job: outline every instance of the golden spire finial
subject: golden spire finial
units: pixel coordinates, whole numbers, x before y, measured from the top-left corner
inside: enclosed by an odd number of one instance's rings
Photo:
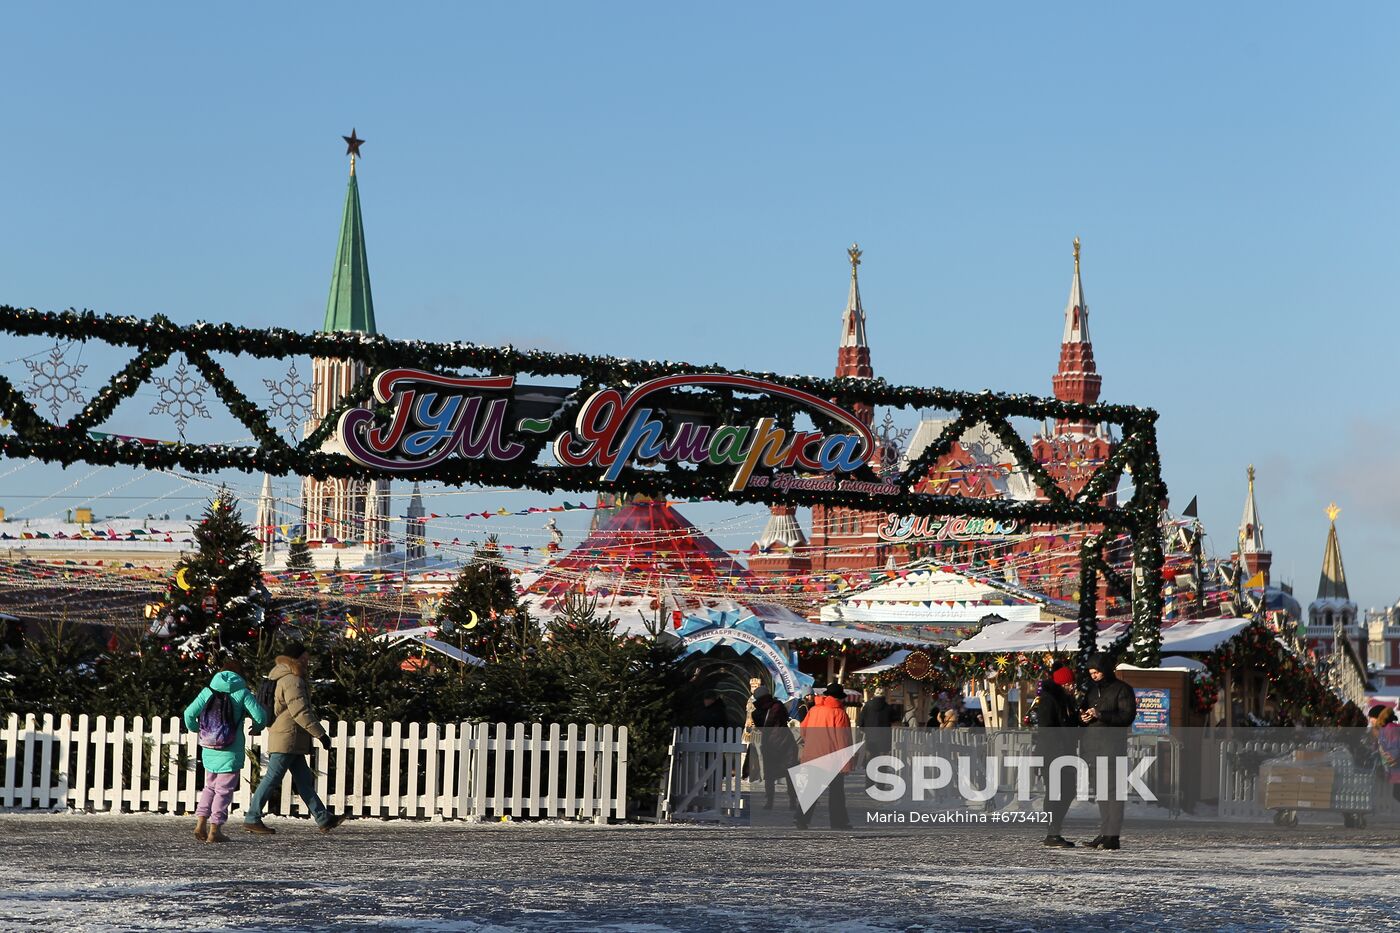
[[[1334,524],[1341,510],[1333,501],[1326,509],[1326,513],[1330,521]]]
[[[1075,270],[1077,272],[1079,271],[1081,246],[1080,239],[1076,236],[1073,241],[1073,251]]]
[[[1252,464],[1248,467],[1247,471],[1248,483],[1252,486],[1254,482],[1255,478],[1255,468]]]
[[[859,248],[858,244],[854,242],[848,250],[848,255],[851,263],[853,277],[856,273],[856,268],[861,262],[861,258],[863,251]]]

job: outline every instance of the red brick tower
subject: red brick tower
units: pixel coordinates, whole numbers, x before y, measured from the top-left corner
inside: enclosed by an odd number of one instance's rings
[[[1097,371],[1090,334],[1088,308],[1084,298],[1080,269],[1080,241],[1076,237],[1073,245],[1074,269],[1070,293],[1064,314],[1064,325],[1058,368],[1052,379],[1053,397],[1063,401],[1090,404],[1098,402],[1103,378]],[[1109,456],[1114,446],[1100,425],[1069,419],[1056,419],[1053,431],[1033,438],[1032,447],[1035,457],[1070,495],[1076,495],[1100,463]]]
[[[1067,303],[1058,370],[1052,378],[1053,395],[1059,400],[1089,404],[1097,403],[1100,394],[1102,379],[1097,372],[1089,329],[1088,307],[1084,300],[1080,271],[1080,240],[1076,237],[1074,241],[1074,271],[1070,295]],[[1056,424],[1056,434],[1091,434],[1094,426],[1086,423],[1060,420]]]
[[[1255,479],[1255,467],[1250,465],[1247,472],[1248,482],[1248,492],[1239,533],[1239,551],[1247,581],[1262,573],[1264,587],[1269,585],[1272,553],[1265,545],[1255,499],[1254,483]]]
[[[881,515],[875,512],[864,512],[846,507],[830,507],[818,505],[812,507],[811,566],[814,572],[824,572],[837,569],[862,570],[880,567],[884,560],[883,548],[879,547],[878,528]],[[858,273],[862,252],[856,243],[847,250],[852,271],[847,304],[843,313],[841,337],[835,374],[837,378],[872,378],[874,374],[866,331],[866,321],[859,288]],[[873,424],[874,406],[856,403],[850,410],[868,425]]]

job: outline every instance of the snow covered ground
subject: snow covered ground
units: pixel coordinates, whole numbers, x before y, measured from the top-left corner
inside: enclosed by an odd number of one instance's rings
[[[279,835],[261,839],[237,831],[220,847],[195,843],[188,819],[159,816],[0,814],[0,930],[394,930],[455,931],[604,929],[617,931],[746,930],[928,930],[1193,929],[1280,930],[1393,929],[1400,905],[1393,867],[1400,863],[1400,836],[1393,830],[1351,831],[1336,825],[1304,826],[1288,835],[1269,827],[1129,825],[1120,853],[1042,849],[1035,828],[1017,827],[993,834],[959,825],[942,832],[777,833],[701,826],[596,826],[554,823],[470,824],[355,821],[324,837],[301,821],[271,819]],[[1093,835],[1088,823],[1071,823],[1071,838]]]

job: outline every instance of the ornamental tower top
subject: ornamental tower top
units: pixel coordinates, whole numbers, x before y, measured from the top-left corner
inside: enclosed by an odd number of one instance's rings
[[[1080,268],[1080,240],[1076,237],[1073,243],[1074,268],[1071,288],[1064,315],[1064,327],[1058,369],[1052,379],[1053,395],[1063,401],[1091,404],[1098,402],[1102,378],[1097,372],[1090,335],[1088,307],[1084,297]],[[1056,434],[1093,434],[1093,425],[1060,419],[1056,423]]]
[[[1269,582],[1272,554],[1265,545],[1262,528],[1255,499],[1255,468],[1251,464],[1247,470],[1248,486],[1247,495],[1239,531],[1238,545],[1247,578],[1252,580],[1256,575],[1263,574],[1265,586]]]
[[[859,289],[858,270],[863,252],[854,242],[847,251],[851,267],[851,277],[847,304],[842,316],[842,332],[835,375],[839,377],[852,377],[869,378],[873,376],[869,346],[866,333],[866,320]]]

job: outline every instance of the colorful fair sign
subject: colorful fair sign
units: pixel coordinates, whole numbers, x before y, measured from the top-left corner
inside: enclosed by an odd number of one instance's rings
[[[730,491],[760,487],[900,495],[898,485],[843,478],[868,464],[876,447],[870,428],[859,417],[812,393],[751,377],[719,373],[658,377],[625,391],[610,387],[596,392],[583,403],[571,427],[556,434],[551,447],[555,457],[564,467],[599,467],[604,481],[615,482],[628,464],[689,464],[733,467]],[[390,473],[424,470],[452,457],[512,461],[528,450],[520,438],[556,431],[552,420],[525,418],[506,423],[514,376],[450,377],[414,369],[391,369],[379,374],[372,385],[378,405],[394,404],[388,424],[376,425],[374,411],[367,407],[351,408],[340,417],[337,433],[350,458],[365,466]],[[701,424],[687,419],[673,423],[657,411],[661,393],[676,389],[717,389],[769,395],[795,402],[838,426],[837,432],[785,430],[767,416],[748,424]]]
[[[878,529],[879,539],[892,543],[977,540],[991,538],[1008,537],[1016,534],[1020,525],[1018,519],[1002,519],[971,517],[939,517],[904,515],[889,512]]]

